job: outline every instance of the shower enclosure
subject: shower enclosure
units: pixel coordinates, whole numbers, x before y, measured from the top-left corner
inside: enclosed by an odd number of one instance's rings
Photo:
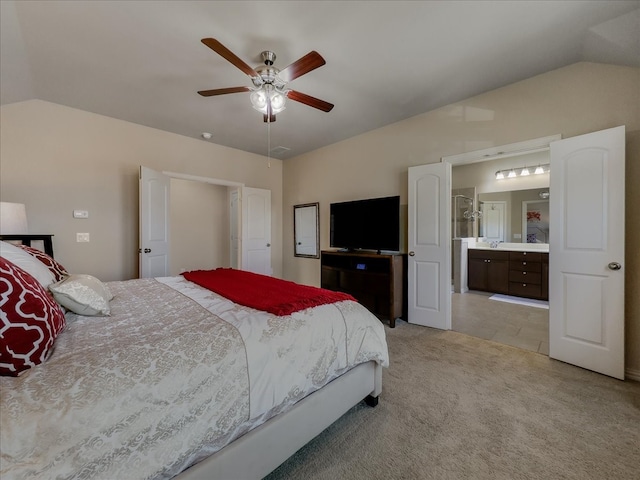
[[[451,214],[451,235],[452,233],[451,243],[452,253],[455,250],[454,239],[475,237],[477,234],[476,220],[481,216],[480,212],[474,208],[475,204],[476,190],[474,186],[467,188],[462,188],[452,189]],[[456,267],[456,257],[460,257],[454,253],[451,256],[451,264],[452,282],[454,282]]]
[[[452,230],[452,238],[459,238],[474,237],[474,222],[479,213],[474,210],[474,201],[472,197],[460,194],[452,195]]]

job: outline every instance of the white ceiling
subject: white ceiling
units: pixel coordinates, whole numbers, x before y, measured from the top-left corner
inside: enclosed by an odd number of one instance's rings
[[[263,155],[267,155],[267,127],[260,114],[251,108],[247,92],[206,98],[197,95],[197,90],[252,85],[248,76],[201,43],[201,38],[214,37],[251,66],[261,65],[260,51],[271,50],[277,54],[275,66],[281,69],[314,49],[326,59],[326,65],[292,81],[290,87],[336,105],[329,114],[290,100],[271,128],[271,148],[283,146],[291,150],[275,158],[289,158],[353,136],[580,60],[640,66],[640,0],[630,1],[308,1],[0,1],[0,103],[5,104],[36,98],[196,138],[203,132],[212,132],[212,142]]]

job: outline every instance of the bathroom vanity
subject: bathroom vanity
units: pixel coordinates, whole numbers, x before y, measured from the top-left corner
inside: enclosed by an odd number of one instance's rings
[[[467,280],[469,289],[497,293],[543,300],[548,300],[548,252],[544,247],[530,246],[526,244],[501,244],[496,248],[478,245],[468,248],[468,273]]]

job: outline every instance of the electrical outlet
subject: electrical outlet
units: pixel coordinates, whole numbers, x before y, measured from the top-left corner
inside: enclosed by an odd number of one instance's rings
[[[74,210],[73,213],[73,217],[79,219],[87,219],[89,216],[89,212],[85,210]]]
[[[79,242],[90,242],[90,234],[88,233],[77,233],[76,236],[76,241]]]

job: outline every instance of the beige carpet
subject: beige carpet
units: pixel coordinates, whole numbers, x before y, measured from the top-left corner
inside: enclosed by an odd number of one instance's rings
[[[415,326],[399,321],[395,329],[386,328],[392,366],[383,373],[383,391],[378,407],[370,408],[362,404],[355,407],[271,474],[268,479],[533,479],[640,479],[640,383],[616,380],[550,359],[546,356],[449,331],[441,331]]]

